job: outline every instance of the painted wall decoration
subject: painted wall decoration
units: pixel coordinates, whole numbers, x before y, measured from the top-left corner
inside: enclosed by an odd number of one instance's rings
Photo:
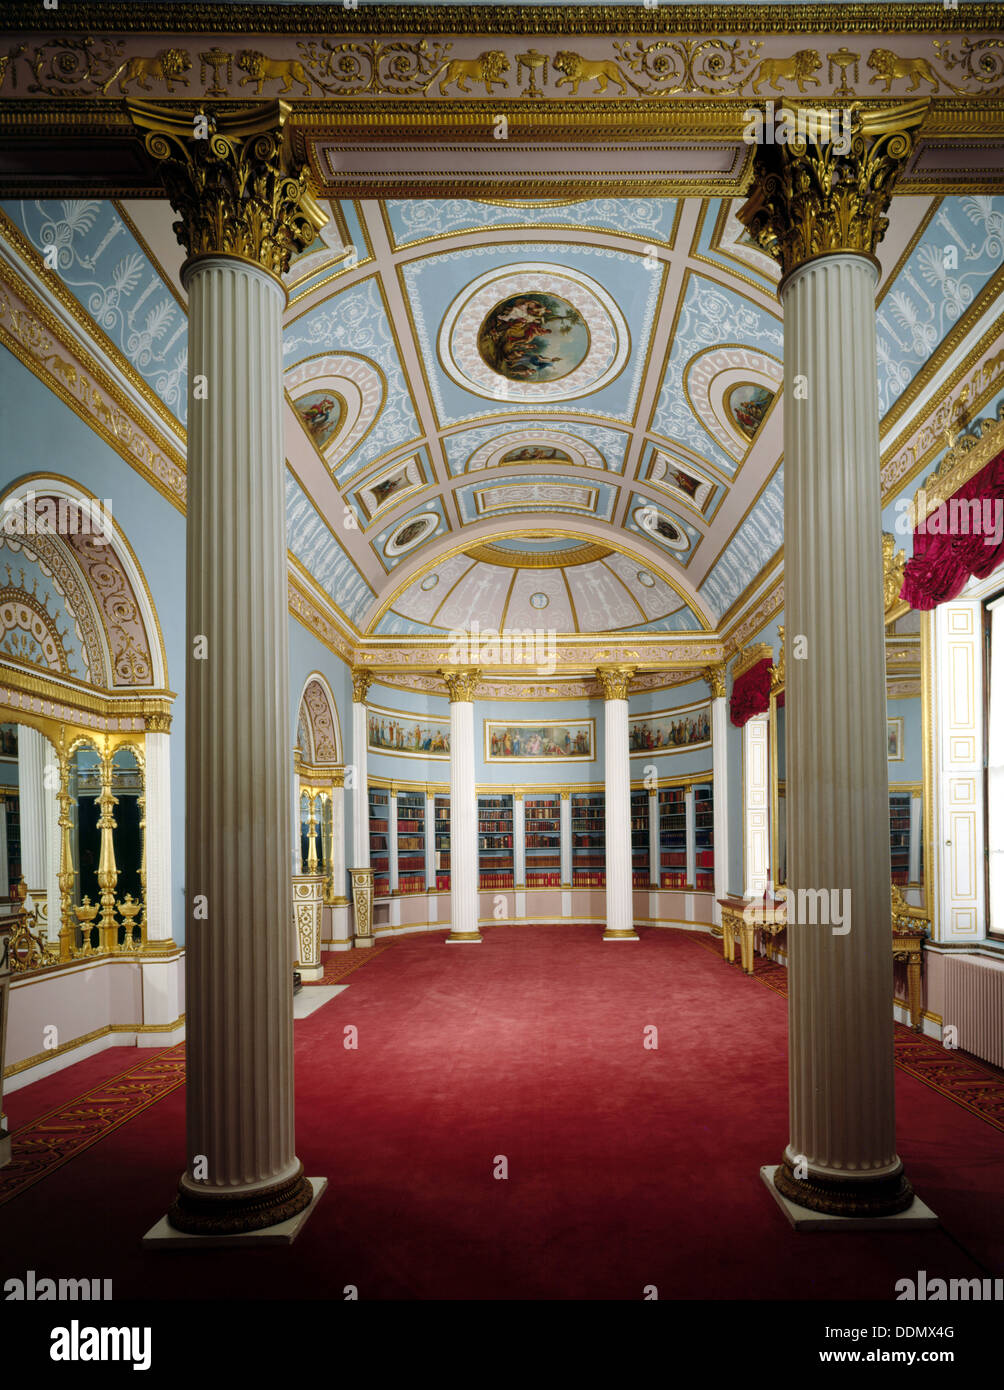
[[[655,752],[678,752],[708,745],[711,740],[710,709],[705,703],[670,711],[661,711],[629,719],[629,748],[631,757],[642,757]]]
[[[750,440],[754,438],[774,399],[776,394],[762,386],[750,383],[740,383],[729,391],[726,397],[726,409],[740,431]]]
[[[502,464],[522,463],[537,461],[544,461],[566,463],[572,463],[570,456],[561,449],[544,445],[528,445],[508,451],[499,461]]]
[[[898,716],[887,718],[887,727],[888,761],[904,761],[903,736],[903,717]]]
[[[368,521],[372,520],[395,500],[399,502],[406,495],[415,491],[423,485],[424,479],[417,457],[413,457],[393,463],[370,481],[362,484],[359,489],[359,496]]]
[[[647,480],[676,499],[703,513],[715,491],[715,485],[699,472],[660,450],[656,450],[649,468]]]
[[[401,711],[393,711],[370,705],[367,712],[368,750],[375,752],[448,761],[450,754],[450,720],[414,715]]]
[[[384,554],[393,557],[406,553],[432,534],[438,525],[440,518],[436,512],[424,512],[410,518],[388,539],[384,548]]]
[[[589,719],[563,724],[538,724],[488,720],[484,721],[485,733],[485,762],[593,761],[595,754],[595,720]]]
[[[639,528],[664,545],[675,551],[687,551],[690,543],[688,538],[674,518],[664,513],[652,503],[643,503],[635,508],[633,519]]]
[[[345,403],[335,392],[315,391],[306,394],[294,401],[294,407],[300,419],[318,450],[322,452],[327,444],[337,432],[345,411]]]
[[[485,318],[478,335],[478,348],[483,361],[493,370],[510,381],[540,382],[561,379],[580,365],[589,350],[589,331],[579,311],[564,299],[542,291],[508,297],[495,306]]]

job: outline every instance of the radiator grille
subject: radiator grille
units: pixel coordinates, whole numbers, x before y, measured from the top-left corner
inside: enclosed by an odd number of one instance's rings
[[[955,1025],[958,1031],[957,1042],[959,1048],[1004,1069],[1004,967],[989,961],[949,955],[946,960],[944,1026]]]

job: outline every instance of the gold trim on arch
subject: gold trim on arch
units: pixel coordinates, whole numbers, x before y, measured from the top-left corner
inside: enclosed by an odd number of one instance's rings
[[[615,551],[626,555],[641,566],[654,572],[680,597],[702,625],[701,629],[690,629],[685,632],[654,634],[640,634],[645,637],[657,636],[660,641],[678,640],[687,636],[714,632],[714,626],[703,616],[700,603],[680,588],[680,584],[662,569],[661,565],[651,563],[625,543],[615,539],[606,542],[608,552]],[[373,631],[376,624],[404,591],[423,577],[439,564],[457,554],[471,552],[473,542],[467,541],[456,545],[428,560],[415,570],[384,599],[367,624],[363,637],[379,636]],[[581,533],[559,529],[544,530],[520,527],[504,533],[508,538],[526,537],[583,539]],[[580,639],[584,636],[600,636],[607,638],[610,634],[583,634],[578,632],[570,635]],[[437,634],[423,634],[426,641],[441,641]],[[616,630],[617,635],[630,634],[630,629]],[[396,642],[401,639],[387,638]]]

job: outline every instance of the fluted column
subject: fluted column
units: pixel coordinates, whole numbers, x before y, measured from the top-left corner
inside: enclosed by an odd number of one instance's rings
[[[48,838],[46,812],[45,772],[48,744],[43,734],[33,726],[22,724],[17,728],[17,763],[21,848],[21,874],[27,886],[32,906],[46,904]]]
[[[571,917],[572,909],[573,863],[571,819],[571,791],[561,789],[559,813],[560,847],[562,902],[561,913],[562,917]]]
[[[628,727],[628,687],[633,668],[625,666],[597,668],[597,678],[604,696],[605,760],[605,804],[606,926],[603,936],[604,941],[639,939],[634,927],[631,849],[629,738]]]
[[[368,671],[354,669],[352,673],[353,687],[353,754],[356,776],[353,794],[353,848],[351,874],[355,946],[368,949],[373,943],[373,875],[370,860],[368,765],[368,719],[366,697],[373,678]]]
[[[146,720],[144,786],[145,805],[146,879],[146,942],[172,941],[172,920],[170,896],[171,840],[170,791],[170,715],[149,715]]]
[[[481,672],[475,668],[439,672],[448,686],[450,706],[451,887],[450,891],[451,927],[447,943],[480,943],[477,813],[474,729],[474,697]]]
[[[798,1205],[832,1214],[881,1217],[906,1209],[913,1197],[895,1143],[883,575],[876,378],[875,247],[882,236],[892,183],[910,152],[923,103],[855,116],[846,154],[829,142],[762,146],[756,156],[754,194],[739,214],[757,242],[781,262],[785,337],[785,598],[787,632],[806,641],[805,659],[788,661],[786,711],[788,762],[788,884],[796,894],[807,889],[837,893],[845,915],[841,926],[796,924],[788,928],[790,1140],[773,1178],[777,1191]]]
[[[724,663],[705,669],[704,676],[708,682],[711,698],[712,757],[713,763],[713,819],[714,889],[713,920],[716,926],[721,926],[721,908],[718,900],[728,894],[728,860],[729,848],[726,744],[727,732],[727,708]]]
[[[311,1203],[313,1191],[294,1152],[290,857],[288,628],[281,327],[286,295],[280,279],[294,250],[308,244],[319,221],[307,190],[306,170],[290,177],[284,165],[281,103],[263,103],[252,113],[206,115],[208,139],[193,139],[193,117],[131,102],[127,105],[182,220],[174,224],[188,256],[181,273],[188,294],[189,364],[187,496],[186,859],[187,1168],[167,1219],[178,1231],[209,1235],[254,1231],[294,1217]]]

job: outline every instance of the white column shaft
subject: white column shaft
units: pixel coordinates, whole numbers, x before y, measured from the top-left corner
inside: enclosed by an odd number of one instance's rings
[[[572,885],[572,861],[571,802],[570,796],[561,796],[560,801],[560,810],[559,819],[560,839],[561,885]]]
[[[513,804],[514,869],[514,885],[518,887],[526,884],[525,829],[525,803],[523,797],[514,797]]]
[[[352,707],[353,749],[356,777],[353,793],[353,839],[352,868],[365,868],[370,866],[369,814],[367,750],[367,707],[365,702],[355,701]]]
[[[887,771],[885,662],[876,372],[875,266],[863,256],[838,254],[812,260],[790,275],[783,292],[785,332],[785,582],[787,631],[807,638],[809,659],[787,662],[786,734],[788,751],[788,878],[791,889],[837,890],[851,909],[850,930],[836,935],[830,926],[795,926],[788,930],[789,988],[790,1163],[804,1154],[811,1176],[854,1178],[891,1175],[900,1168],[895,1145],[891,993],[890,860]],[[804,377],[805,391],[796,391],[796,377]]]
[[[426,890],[435,890],[436,884],[435,855],[435,794],[427,791],[426,799],[425,838]]]
[[[337,897],[347,897],[346,872],[346,856],[344,810],[344,786],[335,786],[332,790],[332,862],[331,867],[333,895]]]
[[[606,914],[608,931],[634,931],[631,863],[630,798],[630,775],[628,733],[628,701],[624,699],[608,699],[604,701],[605,721],[605,814]]]
[[[145,738],[145,784],[146,902],[147,940],[172,938],[171,892],[170,888],[171,860],[170,755],[170,734],[148,731]]]
[[[389,884],[389,891],[393,893],[399,890],[398,826],[398,812],[397,793],[391,788],[388,794],[388,838]]]
[[[44,783],[49,744],[44,735],[32,726],[22,724],[17,727],[18,777],[22,875],[33,897],[44,897],[46,882],[46,848],[47,844]]]
[[[186,765],[186,1003],[189,1064],[187,1098],[189,1164],[204,1155],[208,1176],[182,1178],[182,1187],[194,1195],[226,1191],[236,1196],[294,1177],[298,1164],[294,1150],[290,876],[289,679],[281,337],[282,290],[272,277],[249,264],[222,256],[193,261],[188,271],[190,388],[188,412]],[[197,894],[205,898],[206,921],[195,915]],[[206,380],[205,399],[193,394],[200,376]],[[198,638],[206,639],[204,659],[196,659]]]
[[[728,894],[728,858],[729,850],[726,746],[727,730],[727,703],[724,697],[712,698],[711,705],[713,772],[713,838],[714,860],[714,923],[721,926],[721,908],[717,900]]]
[[[684,805],[685,811],[686,855],[686,884],[693,888],[696,884],[696,838],[695,805],[694,790],[692,786],[685,789]]]
[[[454,700],[450,705],[451,733],[450,785],[451,837],[451,936],[469,936],[478,932],[478,848],[474,737],[474,702]]]

